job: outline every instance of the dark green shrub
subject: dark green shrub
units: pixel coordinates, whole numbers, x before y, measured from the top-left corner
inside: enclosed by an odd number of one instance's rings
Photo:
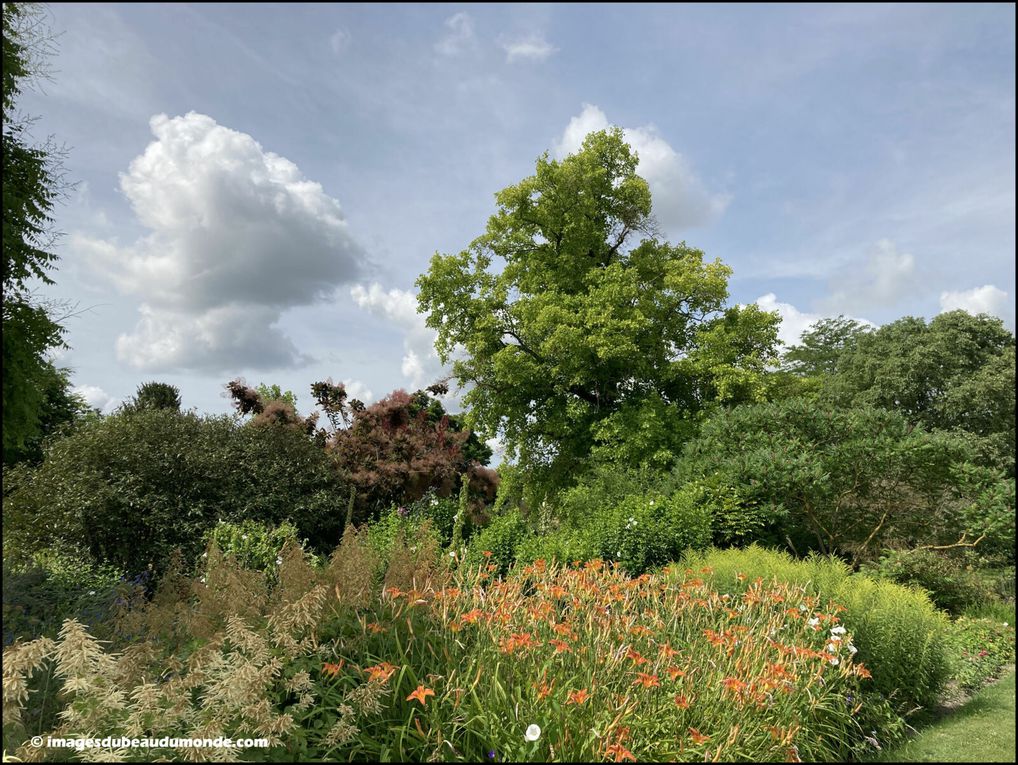
[[[907,551],[887,551],[876,564],[868,568],[876,575],[895,582],[924,589],[937,606],[953,614],[960,614],[969,606],[977,604],[991,598],[992,594],[975,572],[966,569],[961,562],[931,550],[918,549]]]
[[[18,638],[27,640],[42,636],[55,638],[64,620],[74,618],[87,625],[97,634],[103,634],[118,597],[123,597],[133,586],[146,584],[144,574],[130,582],[120,569],[106,565],[96,565],[79,557],[48,551],[35,555],[32,560],[14,562],[5,558],[3,568],[3,626],[5,647]]]
[[[947,647],[952,680],[965,692],[972,692],[999,675],[1003,667],[1015,662],[1015,632],[1014,623],[982,618],[959,617],[950,624],[945,640]]]
[[[517,509],[503,515],[495,517],[490,523],[471,538],[465,560],[467,566],[484,566],[490,564],[495,566],[495,573],[503,575],[509,571],[515,561],[519,547],[532,533],[529,526]]]
[[[86,423],[72,433],[48,446],[42,466],[20,474],[4,502],[5,543],[29,551],[57,545],[81,545],[98,561],[110,563],[130,572],[145,571],[150,564],[161,570],[173,549],[179,546],[190,561],[202,551],[204,535],[221,520],[237,522],[247,519],[275,525],[288,519],[314,549],[332,549],[339,540],[347,497],[328,456],[306,436],[289,427],[243,426],[233,417],[184,414],[158,409],[117,415]]]
[[[861,574],[855,574],[840,560],[824,556],[814,556],[805,560],[796,560],[786,553],[752,546],[743,550],[736,549],[688,554],[682,563],[694,570],[693,576],[708,578],[721,587],[728,586],[733,593],[743,590],[757,577],[800,585],[824,602],[832,601],[846,609],[840,616],[858,650],[857,658],[873,673],[871,688],[890,700],[902,711],[935,705],[950,672],[943,638],[950,620],[931,603],[925,592]]]
[[[689,492],[678,492],[670,496],[655,494],[629,497],[613,507],[600,511],[578,527],[589,539],[597,557],[618,563],[631,575],[638,575],[650,569],[679,559],[686,550],[707,547],[710,543],[710,518],[707,511],[696,504],[694,495]]]
[[[560,528],[544,535],[530,535],[521,542],[516,551],[516,559],[518,563],[529,564],[540,559],[550,562],[555,561],[563,565],[569,565],[576,561],[584,562],[599,557],[598,550],[589,534],[570,526]]]
[[[303,546],[296,527],[286,521],[277,526],[250,520],[237,522],[221,521],[206,534],[207,542],[215,545],[222,553],[233,556],[241,566],[247,569],[256,570],[265,573],[269,582],[274,581],[276,571],[282,563],[281,553],[287,544]]]

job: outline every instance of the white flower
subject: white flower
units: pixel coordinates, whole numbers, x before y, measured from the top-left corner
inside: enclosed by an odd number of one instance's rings
[[[835,644],[831,643],[832,644],[828,644],[827,648],[829,652],[834,653],[838,652],[837,651],[837,647]]]
[[[449,556],[452,558],[454,558],[456,557],[456,553],[454,550],[449,552]]]
[[[814,618],[809,619],[807,623],[809,627],[817,627],[819,624],[819,619],[816,617],[812,617]]]
[[[536,741],[540,738],[541,734],[541,727],[535,724],[531,724],[526,730],[525,735],[525,739],[532,742]]]
[[[857,654],[858,650],[853,644],[849,643],[848,646],[849,651],[852,655]]]
[[[96,591],[94,590],[90,590],[88,594],[93,596],[96,595]]]
[[[283,561],[281,557],[277,556],[276,561],[276,565],[278,566],[282,565]]]
[[[242,537],[243,540],[247,540],[248,539],[248,535],[247,534],[243,534]]]
[[[807,608],[804,603],[799,605],[799,610],[802,611],[806,611],[807,609]]]
[[[618,552],[617,553],[617,558],[621,559],[622,555],[622,552],[620,551]]]
[[[840,662],[840,660],[836,657],[832,657],[829,663],[833,666],[837,666]]]
[[[830,633],[833,635],[844,635],[847,631],[845,627],[839,625],[832,628]]]
[[[654,500],[650,500],[650,506],[654,506],[655,503]]]

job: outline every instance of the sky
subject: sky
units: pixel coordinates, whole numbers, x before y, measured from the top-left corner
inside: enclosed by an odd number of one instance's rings
[[[149,379],[177,385],[185,407],[213,413],[231,410],[223,384],[236,377],[291,389],[306,412],[311,382],[332,377],[368,403],[397,388],[422,388],[445,374],[416,304],[414,282],[434,253],[459,252],[484,230],[497,191],[530,175],[540,154],[563,157],[578,148],[587,132],[617,124],[637,151],[661,231],[731,265],[730,300],[780,312],[782,341],[793,344],[812,321],[841,314],[879,325],[907,315],[930,317],[957,308],[999,316],[1015,330],[1015,9],[1013,5],[367,5],[289,4],[54,4],[47,12],[56,39],[48,77],[23,94],[18,108],[36,118],[32,134],[66,145],[65,178],[75,184],[54,213],[59,267],[42,296],[68,305],[67,349],[58,358],[89,403],[109,412]]]

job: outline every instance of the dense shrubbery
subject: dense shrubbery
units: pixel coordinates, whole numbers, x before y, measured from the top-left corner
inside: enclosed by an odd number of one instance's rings
[[[845,553],[864,560],[883,547],[908,546],[926,542],[954,542],[959,538],[959,516],[979,491],[957,472],[973,455],[968,439],[944,433],[926,433],[895,412],[870,408],[841,409],[795,399],[772,404],[748,405],[720,413],[706,422],[698,438],[689,444],[675,474],[675,481],[703,480],[737,489],[741,504],[751,508],[766,525],[753,533],[760,540],[788,546],[802,554],[810,550]]]
[[[340,537],[348,495],[327,455],[303,434],[286,428],[241,426],[234,418],[205,416],[155,409],[97,419],[48,447],[44,463],[35,470],[19,470],[11,479],[11,491],[4,498],[5,549],[35,550],[50,546],[83,546],[94,558],[136,574],[151,565],[161,569],[173,549],[179,546],[190,559],[200,552],[205,533],[220,520],[278,523],[288,519],[313,546],[330,550]]]
[[[961,691],[970,692],[976,690],[989,680],[998,676],[1003,667],[1015,662],[1015,631],[1014,622],[1003,622],[990,619],[961,617],[952,622],[947,632],[946,640],[952,681]]]
[[[26,561],[4,561],[3,576],[3,626],[5,647],[17,639],[31,639],[41,636],[55,638],[64,620],[72,618],[88,626],[96,634],[106,635],[107,622],[112,614],[115,601],[133,587],[147,584],[146,572],[130,581],[121,570],[111,566],[93,564],[76,557],[49,552],[35,555]]]
[[[847,566],[837,559],[817,556],[797,561],[787,554],[753,546],[744,550],[728,550],[688,555],[683,562],[692,570],[709,572],[694,574],[711,580],[723,591],[740,592],[759,577],[766,582],[777,581],[804,587],[818,597],[834,600],[846,609],[840,616],[854,636],[859,657],[873,672],[872,687],[906,710],[916,705],[927,707],[934,704],[947,678],[948,671],[943,640],[948,621],[933,605],[923,592],[850,572]]]
[[[931,550],[918,549],[906,551],[888,551],[871,570],[877,575],[899,583],[924,589],[937,606],[955,615],[961,614],[966,608],[988,600],[993,595],[975,572],[965,567],[964,563]]]
[[[205,581],[169,575],[150,604],[140,604],[118,622],[132,642],[121,652],[106,652],[79,623],[67,621],[58,639],[17,645],[4,653],[5,740],[12,749],[34,733],[157,736],[197,730],[208,736],[268,736],[273,747],[225,753],[244,760],[565,760],[842,760],[871,746],[865,739],[874,718],[894,722],[878,699],[869,699],[861,684],[869,674],[849,650],[855,636],[842,628],[838,607],[789,585],[749,585],[746,597],[736,602],[701,581],[675,582],[651,575],[632,580],[596,562],[571,570],[536,564],[496,583],[474,569],[451,571],[436,557],[419,557],[403,539],[394,543],[383,579],[374,582],[371,544],[351,530],[329,564],[316,569],[296,546],[287,547],[276,586],[212,548]],[[34,728],[27,693],[32,674],[57,668],[53,692],[64,710],[53,731]],[[167,749],[142,755],[180,757],[185,753]]]

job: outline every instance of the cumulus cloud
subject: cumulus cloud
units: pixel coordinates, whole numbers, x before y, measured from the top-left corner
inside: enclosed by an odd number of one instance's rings
[[[121,403],[120,399],[112,396],[104,391],[101,387],[90,385],[81,385],[72,387],[71,392],[82,397],[90,407],[97,409],[104,413],[109,413]]]
[[[79,236],[71,241],[114,279],[122,290],[142,298],[141,319],[133,332],[121,335],[117,342],[118,358],[135,367],[152,370],[188,369],[234,371],[241,367],[264,369],[296,365],[307,361],[275,325],[286,308],[310,304],[332,292],[337,285],[356,280],[363,267],[365,256],[349,231],[338,202],[325,193],[320,184],[306,179],[294,163],[261,147],[251,136],[219,125],[210,117],[192,112],[182,117],[154,116],[150,123],[155,139],[120,177],[121,188],[140,222],[152,232],[128,246]]]
[[[369,286],[355,285],[351,290],[351,295],[358,306],[381,318],[386,319],[401,329],[404,334],[404,353],[401,366],[402,373],[414,388],[426,386],[447,375],[449,371],[441,364],[433,344],[438,333],[426,326],[424,315],[417,313],[417,298],[412,292],[398,289],[385,290],[376,282]]]
[[[501,46],[506,52],[506,62],[512,63],[518,60],[527,60],[542,61],[555,53],[558,49],[550,44],[541,34],[531,34],[524,37],[503,42]]]
[[[439,53],[446,56],[455,56],[473,46],[474,40],[473,21],[467,13],[458,12],[445,21],[446,33],[435,45],[435,50]]]
[[[688,161],[661,137],[653,125],[624,129],[625,140],[635,149],[639,157],[638,172],[649,184],[653,200],[653,214],[661,226],[670,231],[681,231],[711,222],[723,213],[731,199],[728,195],[709,193],[692,170]],[[580,149],[584,139],[589,133],[607,129],[610,125],[604,112],[596,106],[584,103],[581,113],[571,119],[555,149],[556,156],[562,158]]]
[[[764,311],[776,311],[781,319],[778,335],[781,342],[786,346],[797,345],[801,340],[802,335],[825,316],[821,314],[800,311],[794,304],[779,301],[774,293],[768,293],[756,299],[755,303]],[[865,319],[855,319],[863,324],[876,327],[873,323]]]
[[[891,307],[918,287],[915,258],[912,254],[899,252],[895,244],[887,239],[881,239],[869,252],[865,262],[861,266],[857,264],[843,270],[831,282],[832,294],[822,302],[826,311],[839,312],[876,307]]]
[[[943,291],[940,296],[940,303],[941,313],[956,310],[963,310],[974,315],[982,313],[1006,318],[1007,293],[993,285],[988,284],[983,286],[961,291]]]

